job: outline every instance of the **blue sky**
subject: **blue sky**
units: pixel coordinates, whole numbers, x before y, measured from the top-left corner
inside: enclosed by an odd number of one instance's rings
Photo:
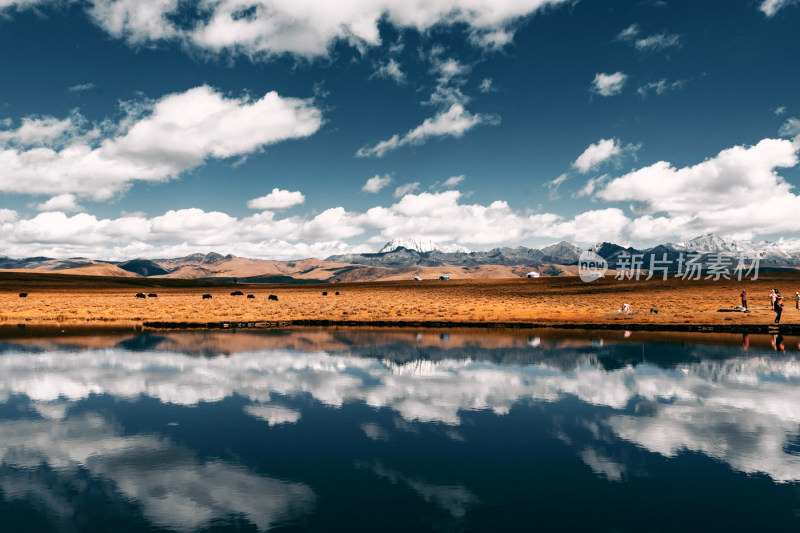
[[[273,259],[320,257],[347,251],[374,251],[393,237],[431,238],[445,249],[548,244],[563,239],[586,245],[605,240],[642,246],[717,232],[747,239],[798,238],[800,125],[800,2],[789,0],[704,1],[432,0],[254,0],[0,0],[0,254],[15,256],[167,257],[209,251]]]

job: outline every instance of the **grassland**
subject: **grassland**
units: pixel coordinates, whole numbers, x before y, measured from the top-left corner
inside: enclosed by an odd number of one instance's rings
[[[409,281],[304,285],[236,285],[210,282],[141,278],[119,278],[15,272],[0,273],[0,323],[66,323],[109,324],[155,322],[273,322],[328,321],[344,323],[424,323],[568,325],[603,325],[611,327],[643,326],[655,328],[679,325],[766,325],[774,319],[767,297],[771,288],[778,287],[787,298],[782,324],[800,325],[800,311],[796,311],[793,295],[800,287],[800,274],[790,273],[762,274],[757,281],[713,280],[688,281],[679,279],[640,281],[619,281],[607,278],[586,284],[576,277],[484,279],[415,282]],[[750,296],[751,313],[722,313],[717,310],[738,305],[741,288],[746,288]],[[632,305],[633,314],[623,315],[618,311],[624,301]],[[253,299],[229,295],[234,289],[255,295]],[[135,299],[136,292],[157,293],[157,298]],[[270,293],[278,297],[278,302],[267,300]],[[659,314],[650,314],[650,308],[658,308]],[[27,292],[29,297],[19,298],[19,292]],[[208,292],[212,299],[201,299]]]

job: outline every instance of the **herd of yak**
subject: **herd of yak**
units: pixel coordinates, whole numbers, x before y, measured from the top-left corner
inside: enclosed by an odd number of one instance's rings
[[[157,293],[151,293],[147,294],[139,292],[135,294],[135,298],[156,298],[158,297]],[[235,291],[230,293],[231,296],[244,296],[244,293],[240,291]],[[271,294],[268,296],[268,300],[274,301],[278,301],[278,296]],[[212,295],[207,293],[202,295],[202,299],[211,299]],[[25,292],[19,293],[19,298],[26,298],[29,294]],[[248,294],[247,297],[249,299],[254,299],[256,295]],[[322,293],[323,297],[328,295],[327,291],[323,291]],[[338,291],[334,294],[338,296],[340,294]]]

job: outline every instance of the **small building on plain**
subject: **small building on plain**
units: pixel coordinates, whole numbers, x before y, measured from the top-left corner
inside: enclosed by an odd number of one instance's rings
[[[412,279],[415,281],[422,281],[422,278],[418,276],[416,276]]]
[[[439,280],[450,280],[450,277],[447,275],[443,275],[439,277]]]
[[[539,278],[540,276],[541,275],[537,272],[532,272],[534,271],[530,272],[525,276],[528,278]]]

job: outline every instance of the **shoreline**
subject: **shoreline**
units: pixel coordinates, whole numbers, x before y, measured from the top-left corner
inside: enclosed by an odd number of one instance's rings
[[[274,321],[151,321],[107,320],[100,322],[86,322],[43,320],[22,322],[6,321],[0,324],[0,337],[7,337],[10,333],[27,334],[40,333],[46,335],[56,333],[78,334],[165,331],[196,330],[264,330],[318,328],[337,328],[353,329],[364,328],[405,330],[409,329],[530,330],[548,329],[602,331],[635,331],[689,333],[778,334],[800,336],[800,324],[716,324],[712,323],[694,324],[647,323],[638,322],[620,323],[564,322],[525,322],[503,321],[497,322],[422,320],[407,321],[299,319]]]

